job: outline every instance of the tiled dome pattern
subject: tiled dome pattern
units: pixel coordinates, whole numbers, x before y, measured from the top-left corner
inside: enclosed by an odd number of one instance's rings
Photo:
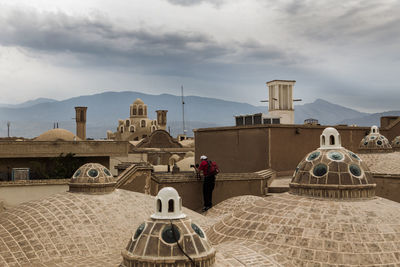
[[[371,129],[370,134],[369,134],[362,139],[359,146],[359,151],[362,152],[388,152],[392,150],[390,143],[387,138],[379,133],[379,129],[375,126],[374,125]]]
[[[400,150],[400,136],[395,137],[392,141],[391,144],[391,145],[394,150]]]
[[[212,266],[215,260],[215,250],[209,243],[204,231],[190,219],[186,218],[172,221],[172,227],[170,220],[156,220],[150,219],[139,225],[135,233],[132,237],[123,253],[124,260],[121,266],[131,267],[138,263],[145,264],[142,266],[152,266],[152,264],[157,264],[157,266],[169,266],[168,263],[174,263],[174,266],[190,266],[190,262],[186,256],[181,251],[175,241],[177,239],[183,250],[196,262],[203,266]],[[173,228],[176,233],[171,233]]]
[[[112,192],[116,183],[116,178],[114,178],[109,170],[104,166],[100,164],[96,163],[87,163],[80,167],[73,175],[69,184],[70,188],[70,192],[100,193],[105,193]]]
[[[226,243],[238,243],[246,241],[256,242],[268,256],[278,252],[296,266],[398,266],[400,262],[400,222],[399,203],[377,197],[363,200],[349,201],[315,198],[294,195],[289,193],[285,193],[267,197],[254,199],[248,198],[248,202],[224,217],[206,232],[211,242],[218,249]],[[222,210],[224,205],[229,212],[231,207],[223,202],[218,207]]]
[[[296,168],[290,186],[290,192],[296,194],[318,197],[339,198],[343,199],[352,198],[371,197],[375,196],[375,186],[370,170],[356,154],[342,147],[340,143],[340,134],[333,128],[327,128],[321,136],[321,147],[305,156]],[[327,140],[331,140],[329,144],[325,144]]]

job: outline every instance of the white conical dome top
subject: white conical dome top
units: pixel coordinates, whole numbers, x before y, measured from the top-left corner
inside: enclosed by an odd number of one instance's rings
[[[187,217],[182,211],[182,202],[181,198],[178,193],[174,188],[170,187],[166,187],[161,189],[158,194],[156,198],[155,209],[155,213],[151,215],[151,218],[156,219],[181,219]]]
[[[332,127],[327,127],[329,128],[325,128],[320,137],[320,149],[337,149],[342,148],[341,144],[341,140],[340,135],[336,129]]]

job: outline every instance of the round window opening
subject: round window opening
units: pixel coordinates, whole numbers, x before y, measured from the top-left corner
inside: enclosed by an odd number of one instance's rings
[[[353,173],[353,175],[358,177],[361,176],[362,172],[359,166],[357,165],[351,164],[353,165],[350,165],[349,169],[352,175]]]
[[[326,174],[328,169],[327,165],[321,163],[321,164],[316,165],[313,170],[313,174],[320,177]]]
[[[351,152],[349,152],[349,155],[354,158],[358,160],[360,160],[360,159],[355,153]]]
[[[312,153],[308,156],[307,160],[309,161],[312,161],[319,157],[320,153],[319,151],[316,151]]]
[[[137,229],[134,235],[134,240],[136,240],[141,234],[144,230],[146,225],[145,223],[142,223]]]
[[[162,232],[161,236],[164,241],[169,244],[176,243],[180,238],[180,232],[178,228],[174,224],[171,228],[171,225],[167,225]]]
[[[368,146],[368,142],[364,142],[365,147],[367,144]]]
[[[88,172],[88,174],[89,176],[94,178],[98,176],[98,171],[94,169],[90,169]]]
[[[400,143],[400,141],[398,141],[397,140],[396,145],[399,145]]]
[[[344,157],[342,153],[338,152],[330,152],[328,155],[329,158],[333,160],[338,161],[342,160]]]
[[[382,145],[382,141],[380,140],[378,140],[377,143],[378,145]]]
[[[206,237],[205,236],[203,232],[196,224],[192,223],[191,226],[194,231],[202,238]]]
[[[106,175],[108,176],[112,176],[110,172],[107,168],[104,168],[103,170]]]
[[[370,139],[373,140],[376,138],[373,136],[371,136]]]
[[[76,178],[81,174],[81,170],[79,169],[74,173],[73,177]]]

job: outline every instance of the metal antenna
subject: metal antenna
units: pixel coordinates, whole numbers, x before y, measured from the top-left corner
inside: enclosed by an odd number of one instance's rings
[[[182,114],[183,122],[182,120],[183,124],[183,133],[184,135],[186,131],[185,129],[185,125],[184,110],[184,104],[185,104],[184,100],[183,89],[183,84],[181,87],[182,103]]]
[[[7,123],[8,133],[8,137],[10,137],[10,126],[11,124],[9,120]]]

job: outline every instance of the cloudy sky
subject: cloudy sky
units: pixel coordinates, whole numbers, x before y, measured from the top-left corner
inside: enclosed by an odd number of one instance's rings
[[[400,88],[397,81],[400,73],[400,2],[396,0],[365,1],[355,0],[177,0],[147,0],[143,1],[107,0],[0,0],[0,103],[17,103],[40,97],[47,97],[59,100],[80,95],[109,91],[123,91],[130,90],[153,94],[168,93],[180,95],[180,85],[184,84],[185,94],[214,97],[260,105],[259,101],[267,97],[266,81],[277,79],[297,80],[294,95],[305,103],[320,98],[364,111],[400,110]]]

